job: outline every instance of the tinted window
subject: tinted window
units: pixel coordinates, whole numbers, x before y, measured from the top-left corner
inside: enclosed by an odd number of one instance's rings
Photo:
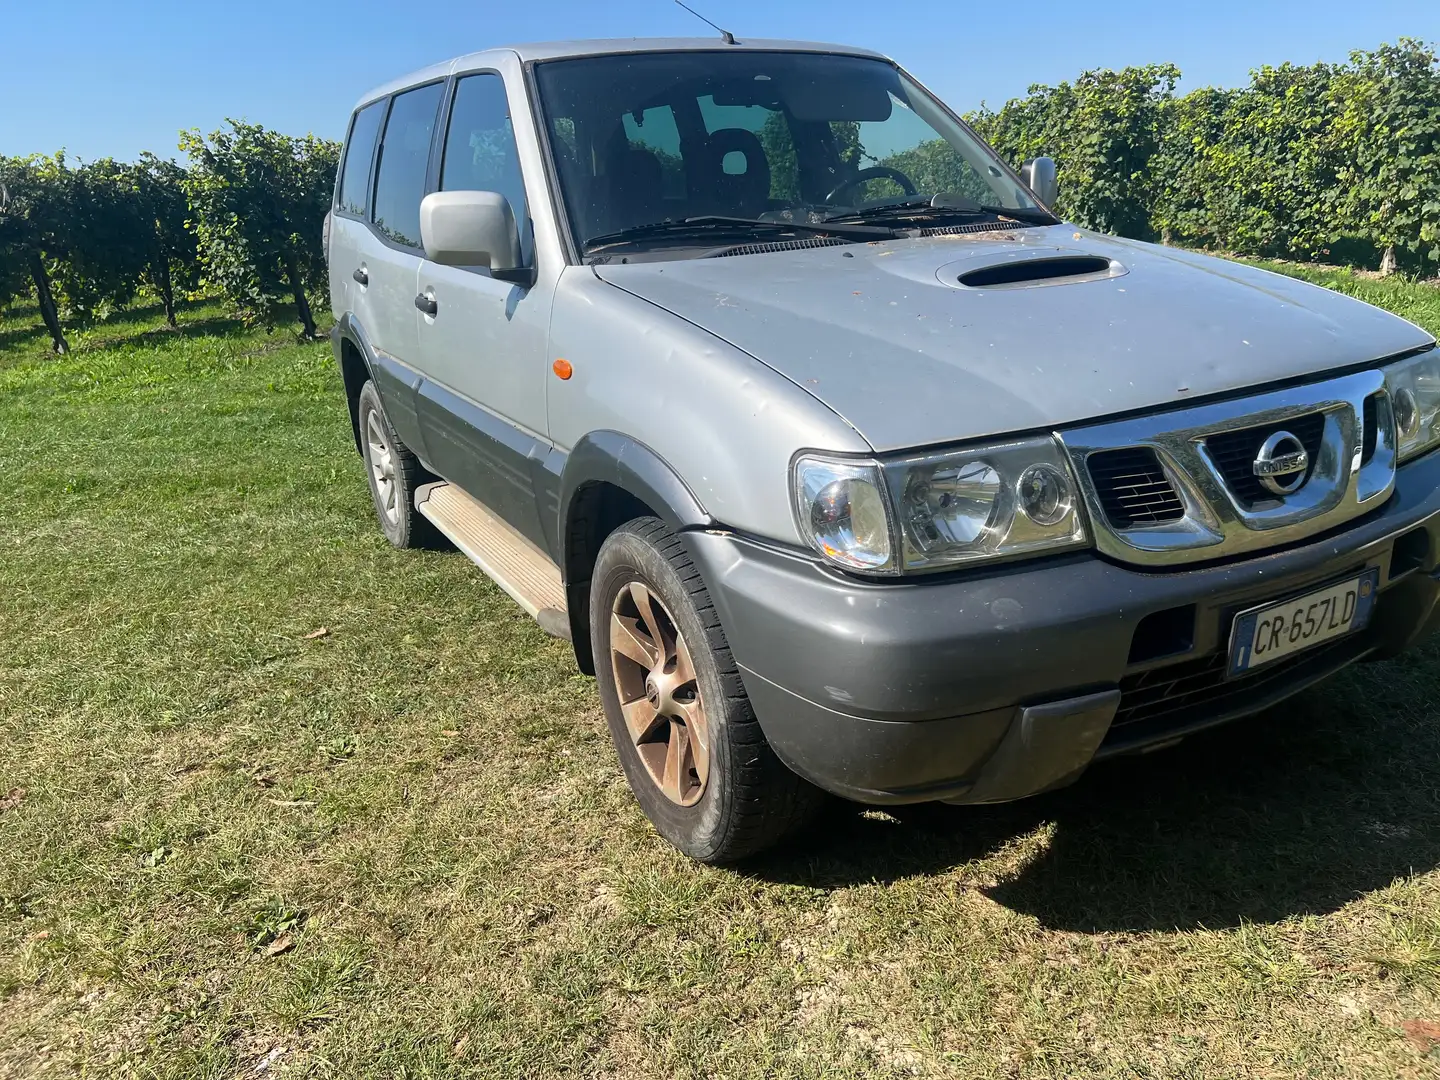
[[[393,100],[382,141],[375,189],[373,221],[385,235],[396,242],[416,247],[420,246],[420,203],[424,196],[430,147],[443,87],[437,83],[397,95]]]
[[[368,189],[376,137],[385,112],[386,102],[382,100],[365,107],[355,115],[347,141],[339,194],[338,208],[342,211],[362,216],[367,212]]]
[[[523,238],[529,233],[526,227],[528,212],[518,154],[503,81],[497,74],[480,74],[463,78],[458,82],[445,142],[440,190],[470,190],[495,191],[507,197]]]

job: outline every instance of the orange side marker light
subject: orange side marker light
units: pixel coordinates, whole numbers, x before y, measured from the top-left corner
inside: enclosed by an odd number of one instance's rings
[[[570,362],[562,358],[557,358],[552,365],[552,372],[562,380],[569,380],[573,374],[573,368]]]

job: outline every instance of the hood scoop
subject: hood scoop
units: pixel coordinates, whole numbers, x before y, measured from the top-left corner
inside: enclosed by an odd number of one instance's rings
[[[1114,278],[1128,273],[1128,269],[1117,260],[1087,252],[1053,248],[1036,250],[1031,248],[981,256],[950,263],[940,268],[937,275],[943,284],[964,289],[1011,289],[1068,284]]]

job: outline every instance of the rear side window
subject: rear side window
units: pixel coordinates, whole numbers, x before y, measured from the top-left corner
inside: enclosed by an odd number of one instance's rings
[[[445,143],[440,184],[440,190],[473,190],[498,192],[507,198],[523,238],[528,231],[526,227],[528,211],[523,181],[503,79],[496,74],[478,74],[462,78],[457,85]]]
[[[337,206],[340,211],[363,217],[368,209],[368,188],[376,139],[385,111],[386,102],[382,100],[367,106],[355,113],[346,145]]]
[[[394,96],[381,142],[374,197],[373,221],[383,234],[396,243],[413,247],[420,247],[420,203],[424,196],[431,142],[444,84],[436,83]]]

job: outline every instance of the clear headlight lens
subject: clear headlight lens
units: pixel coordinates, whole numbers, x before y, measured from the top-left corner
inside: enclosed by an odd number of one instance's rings
[[[1085,527],[1077,510],[1077,490],[1062,449],[1052,437],[1033,439],[887,463],[886,482],[895,499],[901,542],[901,566],[907,570],[930,569],[984,559],[1032,553],[1086,543]]]
[[[880,464],[806,455],[796,461],[794,481],[797,518],[803,537],[828,560],[848,569],[874,573],[933,570],[984,559],[1036,553],[1087,543],[1075,482],[1062,449],[1053,438],[1038,438],[997,445],[907,458]]]
[[[872,463],[844,461],[806,456],[797,460],[794,473],[794,495],[801,534],[828,560],[846,568],[875,573],[895,573],[890,524],[878,466]]]
[[[1398,457],[1402,462],[1434,449],[1440,442],[1440,350],[1431,350],[1385,369],[1386,382],[1396,423]]]

